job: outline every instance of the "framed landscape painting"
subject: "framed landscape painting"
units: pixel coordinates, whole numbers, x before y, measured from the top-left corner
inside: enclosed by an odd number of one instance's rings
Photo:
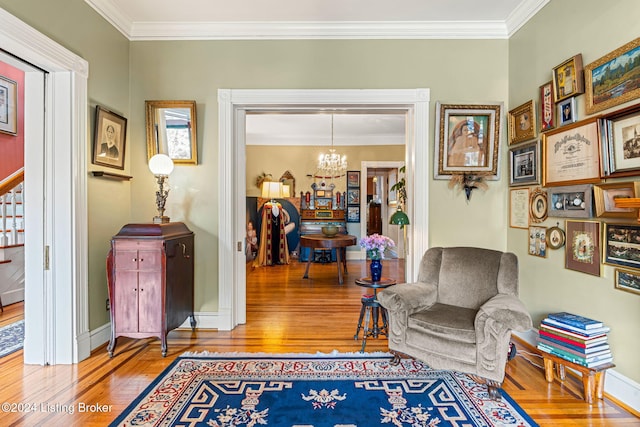
[[[627,102],[640,97],[640,50],[640,38],[637,38],[593,62],[585,66],[586,102],[586,113],[591,114]]]

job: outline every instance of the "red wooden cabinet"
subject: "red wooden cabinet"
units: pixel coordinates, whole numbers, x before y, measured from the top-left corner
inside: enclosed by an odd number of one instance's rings
[[[183,223],[169,223],[167,224],[128,224],[111,240],[111,249],[107,258],[107,272],[109,289],[111,322],[111,339],[107,349],[110,357],[112,356],[119,336],[134,338],[158,337],[161,341],[162,355],[167,356],[167,333],[180,326],[189,318],[193,330],[196,325],[193,308],[194,286],[194,235]]]

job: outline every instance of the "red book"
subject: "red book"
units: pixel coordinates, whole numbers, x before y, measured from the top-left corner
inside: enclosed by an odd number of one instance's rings
[[[586,348],[594,345],[598,343],[606,342],[606,336],[601,339],[591,340],[586,342],[584,341],[576,340],[572,339],[540,329],[539,332],[540,336],[545,337],[549,337],[563,342],[572,345],[583,348]]]

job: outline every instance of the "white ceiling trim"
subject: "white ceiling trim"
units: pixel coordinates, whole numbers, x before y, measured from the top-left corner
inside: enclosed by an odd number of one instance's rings
[[[460,21],[416,22],[363,21],[343,22],[235,22],[177,23],[165,22],[133,23],[129,37],[131,41],[154,40],[254,40],[265,39],[269,40],[292,39],[505,39],[508,35],[505,23],[497,21],[464,22]]]
[[[134,22],[117,4],[110,0],[84,0],[96,11],[131,41],[156,40],[267,40],[290,39],[506,39],[551,0],[525,0],[503,21],[489,20],[483,21],[290,21],[253,22],[249,21],[227,22]]]

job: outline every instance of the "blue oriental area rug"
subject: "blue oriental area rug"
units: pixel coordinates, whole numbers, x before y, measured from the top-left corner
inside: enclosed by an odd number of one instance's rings
[[[24,340],[24,320],[21,320],[0,328],[0,357],[10,354],[21,349],[22,349]]]
[[[317,427],[425,426],[537,426],[535,422],[503,391],[501,401],[490,400],[485,386],[476,383],[465,375],[449,371],[433,370],[414,360],[403,360],[399,366],[390,366],[391,355],[384,353],[366,354],[264,355],[203,353],[179,356],[110,426],[197,426],[220,427],[240,426]]]

